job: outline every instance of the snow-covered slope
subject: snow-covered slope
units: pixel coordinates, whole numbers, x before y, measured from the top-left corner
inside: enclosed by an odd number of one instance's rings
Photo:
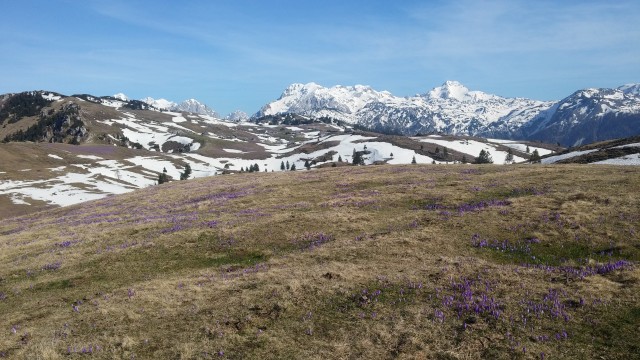
[[[219,118],[219,116],[216,111],[204,104],[194,99],[188,99],[176,105],[173,108],[169,109],[173,111],[188,112],[198,114],[207,115]]]
[[[226,120],[234,122],[243,122],[249,120],[249,117],[247,113],[243,111],[237,110],[236,110],[225,117]]]
[[[618,90],[620,90],[627,94],[638,96],[640,96],[640,84],[636,84],[630,83],[632,84],[626,84],[619,87],[618,86]]]
[[[603,140],[626,137],[632,135],[640,134],[640,96],[638,92],[640,85],[624,85],[618,89],[594,88],[580,90],[555,104],[550,108],[541,112],[521,127],[521,136],[533,140],[539,140],[552,143],[558,142],[566,146],[577,146]]]
[[[640,165],[640,136],[636,136],[625,138],[605,141],[567,150],[561,153],[544,157],[541,162],[544,164],[567,163],[598,164],[623,165]]]
[[[155,99],[150,97],[146,97],[146,98],[141,99],[141,101],[150,105],[159,110],[171,111],[173,109],[178,105],[177,103],[164,99]]]
[[[117,93],[112,96],[113,98],[124,101],[129,101],[128,95],[127,97],[124,93]]]

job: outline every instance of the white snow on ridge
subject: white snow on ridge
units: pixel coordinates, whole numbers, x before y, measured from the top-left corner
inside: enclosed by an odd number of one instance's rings
[[[231,149],[223,148],[222,150],[229,153],[237,153],[241,154],[242,153],[246,153],[246,152],[239,150],[235,149]]]
[[[630,144],[626,144],[614,147],[615,148],[621,148],[636,147],[640,147],[640,143],[628,143]]]
[[[526,144],[514,143],[504,143],[501,145],[508,147],[509,147],[522,152],[526,152],[527,146]],[[538,147],[530,146],[529,145],[529,149],[530,153],[532,153],[536,150],[537,150],[539,155],[542,156],[553,153],[553,151],[548,149]]]
[[[473,140],[454,140],[452,141],[436,139],[429,137],[427,138],[414,138],[420,141],[434,144],[466,154],[470,156],[469,161],[471,161],[478,156],[481,150],[484,150],[489,152],[495,164],[504,164],[508,152],[504,151],[500,151],[496,149],[495,145],[488,143],[481,142]],[[514,162],[524,162],[526,159],[514,155]],[[442,148],[440,151],[444,151]]]
[[[137,120],[133,115],[129,114],[130,117],[126,118],[106,120],[112,124],[117,123],[126,126],[122,131],[123,135],[129,139],[132,142],[141,144],[146,150],[153,150],[154,145],[162,146],[165,143],[169,141],[174,141],[185,145],[193,143],[193,139],[182,136],[179,136],[169,133],[169,127]],[[193,132],[192,130],[185,128],[173,123],[165,123],[172,127],[176,127],[186,131]],[[107,121],[99,121],[103,123]]]
[[[60,160],[63,160],[63,158],[57,155],[52,154],[48,154],[48,157]]]
[[[114,94],[113,97],[119,100],[126,101],[124,102],[129,101],[129,98],[123,93],[116,93],[118,94]]]
[[[52,94],[54,93],[42,93],[41,96],[46,100],[53,101],[57,101],[61,99],[62,97],[58,95]]]
[[[599,150],[597,149],[592,149],[594,150],[574,151],[569,153],[548,157],[541,160],[542,165],[543,164],[552,164],[559,161],[570,158],[579,156],[597,151]]]
[[[90,155],[75,155],[79,158],[89,159],[94,160],[103,160],[103,158],[98,156]]]
[[[595,162],[592,164],[609,165],[640,165],[640,154],[632,154],[630,155],[625,155],[617,158],[613,158]]]

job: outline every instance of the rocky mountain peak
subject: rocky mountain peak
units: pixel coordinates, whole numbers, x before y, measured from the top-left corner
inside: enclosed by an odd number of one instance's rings
[[[436,87],[427,93],[426,96],[431,99],[453,99],[459,101],[463,101],[469,92],[469,89],[459,82],[457,81],[447,81],[438,87]]]

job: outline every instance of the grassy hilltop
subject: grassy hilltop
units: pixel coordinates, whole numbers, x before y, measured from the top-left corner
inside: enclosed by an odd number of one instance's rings
[[[639,358],[640,308],[640,168],[632,167],[560,165],[550,166],[519,166],[405,165],[330,168],[310,171],[232,175],[170,183],[83,204],[1,221],[0,232],[0,357],[56,359],[93,358],[221,359],[310,358],[540,359]]]

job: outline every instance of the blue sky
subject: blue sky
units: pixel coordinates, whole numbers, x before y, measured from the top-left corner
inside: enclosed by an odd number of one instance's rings
[[[470,88],[509,97],[527,97],[543,100],[560,99],[579,89],[589,87],[616,87],[625,83],[640,82],[640,2],[636,0],[597,1],[514,0],[502,1],[326,0],[322,1],[284,0],[120,1],[23,0],[4,2],[0,14],[0,93],[40,89],[57,91],[64,94],[85,93],[108,96],[122,91],[132,98],[153,97],[179,101],[189,98],[199,99],[223,114],[239,109],[252,113],[268,102],[277,98],[291,82],[315,82],[325,86],[364,84],[402,96],[424,93],[447,80],[458,80]]]

